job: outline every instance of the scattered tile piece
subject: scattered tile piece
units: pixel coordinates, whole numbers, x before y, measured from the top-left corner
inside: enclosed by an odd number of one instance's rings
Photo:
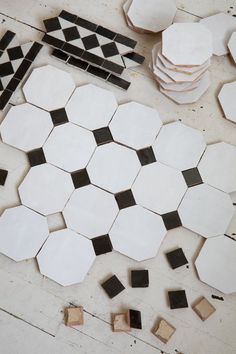
[[[179,216],[178,211],[174,211],[162,215],[162,218],[164,222],[166,229],[169,230],[182,226],[181,220]]]
[[[233,32],[228,43],[228,47],[231,55],[236,65],[236,32]],[[236,27],[235,28],[236,30]]]
[[[182,266],[186,264],[188,264],[188,260],[187,260],[183,251],[182,248],[178,248],[173,251],[166,253],[166,256],[170,265],[173,268],[171,269],[175,269]]]
[[[188,304],[186,295],[185,290],[179,290],[177,291],[170,291],[168,292],[169,302],[170,308],[173,309],[185,308],[188,307]]]
[[[216,310],[214,306],[205,298],[203,297],[192,307],[195,312],[201,319],[203,321],[207,320]]]
[[[0,169],[0,185],[3,186],[4,186],[8,175],[8,171],[3,169]]]
[[[144,288],[149,286],[149,274],[148,270],[131,270],[131,286],[134,288]]]
[[[126,332],[130,331],[130,326],[129,321],[130,323],[129,316],[129,312],[125,312],[127,313],[119,313],[113,314],[112,319],[112,327],[114,332]]]
[[[214,294],[211,295],[212,299],[221,300],[219,301],[224,301],[224,298],[222,296],[212,295]]]
[[[118,206],[120,210],[125,208],[130,207],[136,204],[133,194],[131,190],[128,190],[115,194],[115,198],[117,202]]]
[[[112,251],[112,244],[109,235],[101,235],[103,236],[99,236],[92,239],[92,241],[95,253],[97,256],[103,254],[107,253]]]
[[[236,103],[234,99],[236,91],[236,81],[232,81],[234,82],[224,84],[218,96],[219,101],[221,106],[224,113],[225,118],[235,123],[236,123]]]
[[[201,176],[199,172],[198,168],[193,168],[183,171],[182,172],[183,175],[185,180],[188,187],[192,187],[203,183]]]
[[[114,298],[116,296],[125,289],[125,288],[116,275],[114,275],[111,277],[103,283],[101,285],[107,294],[110,298]]]
[[[142,323],[141,316],[141,312],[137,310],[134,310],[130,309],[129,311],[130,323],[130,327],[133,328],[138,329],[142,329]]]
[[[177,329],[164,319],[160,319],[160,320],[157,325],[153,332],[153,334],[165,344],[167,343],[175,332],[176,330]]]
[[[83,307],[79,306],[80,307],[69,307],[65,309],[65,322],[66,326],[70,326],[70,327],[74,326],[83,325],[84,323]]]

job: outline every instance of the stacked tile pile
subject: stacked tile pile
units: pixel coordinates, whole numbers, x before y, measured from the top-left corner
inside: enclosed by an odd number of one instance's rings
[[[212,36],[209,30],[199,23],[175,23],[162,33],[162,44],[155,45],[152,51],[152,63],[151,68],[155,78],[159,85],[160,91],[177,103],[184,104],[196,102],[207,90],[210,85],[210,78],[208,69],[210,66],[210,59],[212,55]]]

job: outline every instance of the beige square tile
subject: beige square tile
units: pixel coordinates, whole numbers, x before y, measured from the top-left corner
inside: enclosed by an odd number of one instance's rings
[[[199,302],[192,307],[193,309],[196,313],[201,319],[203,321],[204,321],[210,317],[216,310],[212,304],[205,298],[203,297]]]
[[[65,309],[65,322],[66,326],[73,326],[82,325],[84,324],[83,307],[79,306],[80,307],[70,307]]]
[[[163,319],[161,319],[158,323],[154,331],[153,332],[154,335],[164,343],[166,344],[174,333],[175,333],[176,329],[175,327],[174,327],[169,323],[165,320]]]
[[[125,332],[130,331],[130,326],[129,313],[127,312],[125,313],[119,313],[113,314],[112,319],[112,323],[114,333],[115,332]]]

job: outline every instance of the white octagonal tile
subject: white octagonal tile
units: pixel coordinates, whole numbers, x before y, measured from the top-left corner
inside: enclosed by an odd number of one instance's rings
[[[93,185],[89,185],[78,189],[74,191],[63,212],[67,227],[76,231],[90,238],[103,235],[108,233],[117,215],[119,210],[117,204],[113,195]]]
[[[228,47],[231,55],[235,63],[236,63],[236,32],[233,32],[228,43]],[[236,28],[235,29],[236,31]]]
[[[236,93],[236,81],[230,83],[224,84],[218,96],[219,101],[224,112],[226,118],[231,121],[236,122],[236,99],[235,101]]]
[[[72,78],[68,73],[50,65],[45,66],[34,69],[23,87],[23,91],[27,101],[37,106],[49,111],[55,110],[65,106],[74,89],[75,89],[75,84]]]
[[[47,238],[49,234],[47,219],[41,215],[29,209],[24,206],[13,207],[15,208],[6,209],[0,218],[0,252],[12,259],[16,261],[20,261],[28,259],[35,257],[41,247]]]
[[[137,205],[132,207],[127,208],[120,211],[116,220],[115,221],[109,234],[112,242],[113,248],[117,251],[137,261],[142,261],[156,256],[159,248],[167,232],[162,219],[159,215],[153,213]]]
[[[200,280],[212,287],[226,294],[236,293],[236,256],[235,258],[236,250],[236,242],[228,237],[222,235],[220,236],[209,239],[206,240],[195,262],[195,264]]]
[[[204,182],[225,192],[230,193],[236,191],[236,147],[226,143],[222,142],[207,146],[207,148],[203,155],[198,167],[199,171]]]
[[[37,259],[39,266],[40,272],[45,276],[64,286],[68,286],[74,284],[82,282],[92,265],[95,259],[95,254],[91,241],[69,229],[62,230],[51,233],[37,257]]]
[[[113,93],[107,90],[103,89],[91,84],[89,84],[77,88],[74,92],[68,103],[66,107],[66,111],[68,116],[69,121],[79,125],[90,130],[94,130],[103,127],[107,126],[117,108],[117,102]]]
[[[187,186],[181,172],[162,164],[158,162],[153,163],[142,167],[140,172],[132,187],[133,194],[137,203],[161,215],[172,211],[176,210],[180,203],[187,189]]]
[[[227,54],[228,52],[227,44],[232,33],[232,32],[236,30],[236,18],[229,14],[222,13],[218,13],[218,14],[207,17],[200,20],[201,24],[205,26],[208,30],[209,29],[212,34],[213,42],[213,54],[219,56]]]
[[[20,105],[15,106],[10,109],[1,125],[0,130],[3,142],[26,152],[35,149],[42,147],[45,141],[53,128],[52,120],[49,113],[32,105],[28,103],[25,103]]]
[[[74,189],[71,177],[69,174],[49,164],[44,164],[32,167],[19,187],[19,192],[22,203],[32,209],[44,215],[48,215],[62,211],[65,205],[68,200]]]
[[[162,54],[170,61],[175,65],[186,66],[194,66],[201,65],[209,59],[212,55],[212,36],[210,31],[200,23],[175,23],[169,27],[163,32],[162,37]]]
[[[95,152],[88,165],[87,170],[90,177],[92,183],[100,187],[113,193],[117,193],[124,190],[130,189],[131,186],[139,171],[141,166],[136,153],[132,150],[116,143],[110,143],[98,147]]]
[[[190,230],[199,234],[206,238],[211,237],[218,236],[225,233],[228,226],[234,214],[234,208],[231,200],[228,194],[205,184],[200,185],[189,188],[184,197],[181,203],[178,211],[182,222],[182,225]]]
[[[53,131],[46,142],[43,148],[47,162],[48,162],[69,172],[72,172],[77,170],[82,169],[86,166],[90,159],[97,145],[94,138],[93,133],[72,123],[67,123],[62,125],[55,127]]]
[[[191,168],[196,167],[206,147],[206,142],[205,144],[204,138],[201,132],[195,129],[189,127],[179,122],[174,122],[163,126],[153,146],[153,149],[157,160],[182,171]]]
[[[148,32],[154,32],[155,33],[161,31],[170,26],[173,21],[177,9],[176,4],[174,0],[133,0],[129,7],[127,14],[128,17],[134,27],[142,30]]]
[[[136,102],[128,102],[130,103],[123,104],[119,106],[109,126],[113,136],[114,140],[123,144],[131,147],[137,150],[144,148],[151,145],[155,139],[162,125],[162,123],[156,110],[150,107],[140,104]]]

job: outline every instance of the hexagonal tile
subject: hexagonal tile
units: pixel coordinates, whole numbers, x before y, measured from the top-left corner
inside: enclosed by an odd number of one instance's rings
[[[48,162],[69,172],[72,172],[77,170],[82,169],[86,166],[92,155],[97,145],[96,144],[93,134],[89,131],[74,124],[71,123],[67,123],[62,125],[56,126],[46,142],[43,148],[45,155],[47,163]]]
[[[34,69],[23,87],[23,91],[27,101],[37,106],[49,111],[57,109],[65,106],[74,89],[75,89],[75,84],[71,77],[68,73],[50,65],[45,66]]]
[[[218,96],[219,101],[224,112],[225,118],[234,122],[236,122],[236,103],[235,99],[236,95],[236,81],[230,83],[224,84]]]
[[[39,266],[40,272],[44,275],[58,283],[64,286],[68,286],[73,284],[80,283],[83,281],[87,273],[91,267],[95,259],[95,255],[91,241],[69,229],[62,230],[51,233],[37,257],[37,259]]]
[[[186,66],[193,66],[200,65],[207,61],[211,57],[212,53],[212,36],[210,31],[200,23],[175,23],[169,27],[163,32],[162,37],[162,54],[170,61],[175,65]]]
[[[26,152],[35,149],[42,147],[45,141],[53,128],[52,120],[49,113],[30,104],[26,103],[12,107],[6,116],[0,128],[1,135],[4,142],[10,145]]]
[[[142,261],[156,256],[159,248],[167,232],[161,217],[139,206],[133,206],[131,207],[120,211],[117,218],[114,223],[109,234],[114,248],[117,251],[129,257],[138,261]]]
[[[226,294],[230,294],[236,292],[236,260],[235,256],[236,252],[236,242],[228,237],[222,235],[217,237],[206,240],[195,262],[195,264],[200,280],[212,287]]]
[[[65,205],[68,200],[74,189],[71,177],[69,174],[49,164],[42,164],[44,165],[39,165],[32,168],[30,170],[21,184],[19,188],[19,192],[22,203],[32,209],[44,215],[48,215],[62,211]]]
[[[203,155],[198,167],[202,178],[204,182],[225,192],[230,193],[236,191],[236,147],[226,143],[222,142],[208,146],[206,150]]]
[[[49,234],[49,232],[46,218],[31,210],[23,206],[19,206],[10,209],[6,209],[3,213],[0,219],[0,252],[12,259],[16,261],[20,261],[28,259],[35,257],[41,247],[47,238]]]
[[[119,210],[117,204],[113,195],[99,188],[92,185],[89,185],[75,190],[65,208],[63,212],[67,227],[80,233],[90,238],[93,238],[97,236],[103,235],[108,233],[117,215]]]
[[[228,52],[227,44],[232,33],[236,28],[236,19],[231,15],[223,13],[218,13],[218,14],[210,16],[200,20],[201,24],[208,28],[212,34],[213,42],[213,54],[219,56],[227,54]]]
[[[229,195],[219,190],[205,184],[201,184],[190,188],[186,193],[181,203],[178,211],[182,222],[182,225],[190,230],[199,234],[206,238],[211,237],[218,236],[225,233],[228,226],[234,214],[234,208]]]
[[[140,29],[145,32],[153,32],[155,33],[163,30],[172,24],[175,15],[177,10],[175,1],[171,0],[133,0],[129,7],[127,14],[128,17],[134,27]]]
[[[228,47],[231,55],[235,63],[236,63],[236,32],[233,32],[228,43]],[[235,28],[236,30],[236,27]]]
[[[109,126],[113,136],[114,140],[138,150],[151,145],[156,137],[162,125],[162,123],[156,110],[150,107],[140,104],[136,102],[130,102],[125,104],[120,105],[115,113]]]
[[[153,146],[153,149],[157,160],[180,170],[186,170],[190,168],[196,167],[206,147],[206,142],[205,144],[204,138],[201,132],[195,129],[189,127],[179,122],[175,122],[163,126]]]
[[[89,84],[77,88],[74,92],[67,105],[66,110],[69,121],[70,121],[83,127],[92,130],[107,126],[117,108],[117,102],[113,93],[107,90],[103,89],[91,84]]]
[[[132,189],[136,202],[141,205],[159,214],[164,214],[176,210],[180,203],[183,196],[187,189],[187,186],[181,172],[162,164],[158,162],[142,167],[140,172],[133,185]]]
[[[110,143],[98,147],[88,165],[87,170],[90,177],[92,183],[99,186],[104,189],[109,191],[113,193],[117,193],[124,190],[130,189],[131,186],[138,173],[141,166],[136,153],[130,149],[115,143]]]

